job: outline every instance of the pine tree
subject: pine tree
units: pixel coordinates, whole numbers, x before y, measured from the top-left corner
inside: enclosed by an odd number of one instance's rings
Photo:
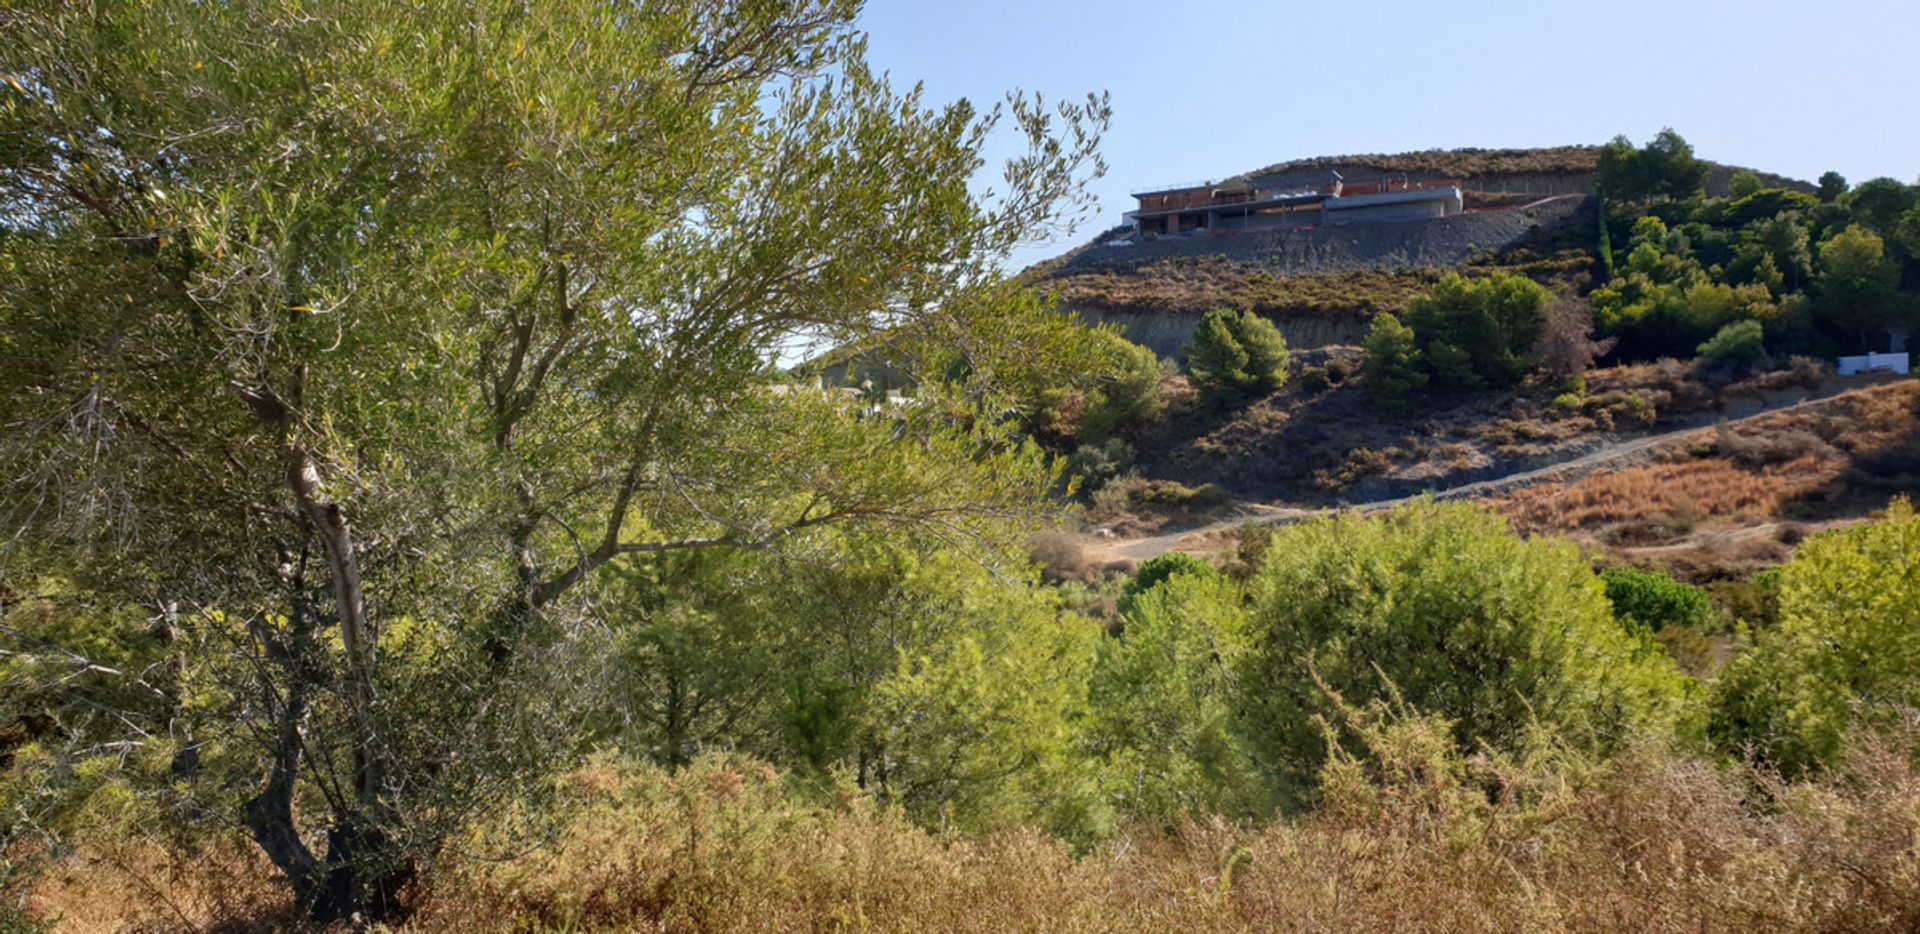
[[[1214,401],[1237,395],[1250,379],[1247,370],[1250,360],[1249,355],[1236,338],[1229,322],[1234,313],[1224,309],[1216,309],[1206,314],[1187,349],[1189,378],[1202,396]]]
[[[1381,312],[1374,318],[1365,345],[1364,368],[1369,395],[1376,406],[1395,411],[1403,409],[1410,394],[1425,386],[1428,377],[1419,369],[1420,357],[1413,331],[1392,314]]]
[[[1230,401],[1258,393],[1269,392],[1284,384],[1289,353],[1284,338],[1272,323],[1251,313],[1226,309],[1216,309],[1207,313],[1189,345],[1187,353],[1190,379],[1203,396],[1213,401]]]
[[[1276,326],[1266,319],[1250,312],[1243,311],[1234,316],[1229,325],[1248,358],[1247,371],[1250,381],[1249,388],[1261,392],[1271,391],[1285,384],[1289,352],[1285,339]]]

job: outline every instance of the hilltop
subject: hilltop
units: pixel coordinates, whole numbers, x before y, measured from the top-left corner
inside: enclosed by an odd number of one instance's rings
[[[1465,211],[1452,216],[1353,226],[1236,231],[1210,236],[1135,238],[1130,224],[1107,228],[1083,245],[1024,271],[1022,278],[1058,295],[1063,307],[1093,322],[1118,324],[1134,340],[1167,357],[1178,354],[1200,313],[1221,305],[1251,310],[1272,319],[1296,348],[1356,343],[1373,313],[1398,308],[1449,269],[1475,274],[1515,272],[1558,288],[1583,290],[1594,285],[1595,175],[1601,146],[1559,146],[1529,149],[1461,149],[1313,157],[1282,162],[1217,180],[1215,186],[1245,185],[1275,189],[1313,189],[1336,173],[1350,181],[1386,179],[1401,184],[1457,183]],[[1749,172],[1768,188],[1805,193],[1815,188],[1803,180],[1704,160],[1707,197],[1724,197],[1734,176]]]

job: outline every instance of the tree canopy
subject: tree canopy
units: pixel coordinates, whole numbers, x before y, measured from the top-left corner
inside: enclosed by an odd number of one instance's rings
[[[321,919],[384,912],[416,859],[529,761],[566,751],[564,670],[612,568],[639,557],[708,548],[805,552],[818,535],[934,531],[946,541],[1018,537],[995,529],[1041,510],[1052,480],[1040,455],[1008,434],[997,414],[1026,379],[1071,385],[1092,351],[1082,328],[1002,284],[997,265],[1017,243],[1077,216],[1107,113],[1103,99],[1056,105],[1020,95],[988,111],[895,89],[867,68],[851,1],[614,6],[583,0],[536,4],[328,0],[294,6],[157,1],[93,7],[42,3],[9,13],[0,122],[0,458],[9,580],[56,574],[108,599],[161,610],[181,674],[221,701],[157,707],[153,734],[184,738],[211,786],[249,789],[228,807]],[[963,356],[965,373],[888,418],[859,418],[834,396],[764,389],[757,374],[794,342],[855,339],[885,330],[932,361]],[[995,194],[971,191],[986,140],[1005,121],[1029,146],[1006,162]],[[329,830],[324,853],[310,846],[309,818]]]

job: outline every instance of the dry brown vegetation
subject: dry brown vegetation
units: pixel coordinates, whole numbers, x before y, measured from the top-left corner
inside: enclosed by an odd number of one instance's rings
[[[1369,316],[1380,311],[1398,311],[1411,299],[1429,291],[1444,271],[1435,269],[1373,269],[1290,275],[1278,274],[1261,264],[1234,260],[1220,255],[1174,257],[1131,268],[1093,270],[1062,276],[1045,282],[1067,307],[1196,315],[1221,306],[1267,314],[1301,314]],[[1469,277],[1504,273],[1519,274],[1545,282],[1569,283],[1591,267],[1593,256],[1583,248],[1539,251],[1522,247],[1458,269]]]
[[[1842,773],[1798,786],[1649,748],[1604,763],[1518,764],[1447,756],[1443,726],[1416,720],[1367,737],[1378,765],[1338,764],[1328,772],[1325,802],[1311,815],[1252,828],[1208,820],[1170,828],[1139,827],[1082,856],[1036,831],[1010,828],[978,838],[924,831],[848,789],[822,806],[763,764],[711,756],[672,776],[650,768],[592,765],[570,776],[562,834],[550,845],[500,862],[449,856],[410,895],[416,912],[404,931],[791,930],[1115,931],[1238,930],[1618,931],[1632,930],[1906,931],[1920,923],[1920,785],[1914,728],[1859,744]],[[36,910],[72,931],[290,929],[291,908],[247,851],[215,847],[171,859],[150,845],[140,860],[94,853],[69,860],[39,887]]]
[[[1598,471],[1568,482],[1539,484],[1498,498],[1493,503],[1524,531],[1564,533],[1642,560],[1653,560],[1691,581],[1742,575],[1785,559],[1807,529],[1857,521],[1881,506],[1890,493],[1912,493],[1920,483],[1920,384],[1904,381],[1859,389],[1822,402],[1692,434],[1658,450],[1654,462]],[[1774,382],[1785,383],[1797,378],[1790,369]]]
[[[1432,150],[1395,154],[1368,154],[1319,157],[1278,163],[1248,174],[1254,176],[1326,165],[1354,165],[1385,172],[1429,172],[1452,177],[1464,178],[1497,173],[1539,173],[1592,171],[1597,165],[1598,147],[1585,145],[1522,149],[1477,149]]]
[[[1690,518],[1695,521],[1710,516],[1773,516],[1787,499],[1813,490],[1832,476],[1836,468],[1824,467],[1812,456],[1751,472],[1722,457],[1599,472],[1565,486],[1541,485],[1515,492],[1503,501],[1502,508],[1523,530],[1575,530],[1650,518]]]
[[[1114,310],[1145,310],[1178,314],[1201,314],[1214,308],[1227,307],[1264,313],[1289,312],[1366,315],[1383,310],[1397,310],[1410,299],[1429,290],[1440,274],[1432,270],[1375,270],[1297,275],[1276,275],[1257,264],[1237,262],[1222,256],[1173,257],[1133,269],[1096,271],[1067,276],[1051,282],[1066,307],[1097,307]]]

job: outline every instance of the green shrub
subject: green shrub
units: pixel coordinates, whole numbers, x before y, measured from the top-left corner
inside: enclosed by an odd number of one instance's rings
[[[1747,372],[1762,364],[1767,358],[1762,324],[1758,321],[1746,320],[1732,323],[1723,327],[1711,338],[1698,346],[1697,350],[1702,360],[1709,364],[1740,372]]]
[[[1222,487],[1209,483],[1196,488],[1171,480],[1147,482],[1134,492],[1133,499],[1137,502],[1168,507],[1202,509],[1217,507],[1231,502],[1231,496]]]
[[[1780,572],[1779,568],[1771,568],[1755,575],[1752,579],[1744,581],[1734,580],[1714,582],[1707,587],[1727,617],[1756,629],[1770,629],[1778,624],[1778,587]]]
[[[1470,506],[1427,502],[1404,506],[1372,520],[1344,516],[1280,529],[1255,580],[1248,661],[1242,666],[1237,715],[1256,759],[1289,801],[1304,801],[1327,752],[1319,718],[1331,714],[1329,690],[1357,707],[1398,694],[1413,710],[1449,719],[1459,749],[1522,751],[1538,737],[1579,749],[1602,751],[1639,732],[1668,736],[1692,730],[1696,688],[1650,639],[1633,637],[1616,623],[1599,582],[1572,543],[1546,539],[1522,540],[1497,516]]]
[[[1303,391],[1310,393],[1316,393],[1324,391],[1332,387],[1333,382],[1327,369],[1320,367],[1306,367],[1301,370],[1299,384]]]
[[[1778,581],[1778,627],[1758,634],[1751,650],[1731,664],[1716,685],[1710,733],[1722,749],[1739,755],[1751,751],[1791,776],[1834,763],[1847,731],[1858,724],[1883,725],[1920,704],[1920,519],[1903,499],[1879,522],[1813,537],[1800,545],[1794,559],[1780,569]]]
[[[1672,626],[1658,632],[1654,637],[1683,670],[1696,676],[1708,673],[1712,667],[1715,652],[1712,640],[1700,630],[1682,626]]]
[[[1140,566],[1132,579],[1127,582],[1123,591],[1123,599],[1130,598],[1149,590],[1176,576],[1219,577],[1218,571],[1210,564],[1190,554],[1174,551],[1152,558]]]
[[[1551,406],[1557,412],[1563,415],[1570,415],[1577,414],[1583,410],[1587,401],[1584,395],[1573,392],[1566,392],[1555,397],[1552,401]]]
[[[1670,626],[1708,628],[1714,620],[1714,603],[1705,591],[1680,582],[1660,570],[1623,567],[1605,570],[1600,576],[1615,616],[1624,626],[1644,632],[1658,632]]]
[[[1064,472],[1069,481],[1078,480],[1077,492],[1089,498],[1132,467],[1135,454],[1134,449],[1122,439],[1113,437],[1098,443],[1081,443],[1068,458]]]
[[[901,651],[896,668],[875,687],[864,714],[876,744],[887,751],[882,792],[921,823],[973,832],[1010,824],[1036,825],[1083,844],[1111,828],[1098,806],[1099,792],[1079,750],[1079,731],[1087,712],[1086,688],[1101,638],[1100,627],[1085,618],[1059,612],[1051,597],[1040,591],[982,589],[969,598],[963,619],[911,652]]]

